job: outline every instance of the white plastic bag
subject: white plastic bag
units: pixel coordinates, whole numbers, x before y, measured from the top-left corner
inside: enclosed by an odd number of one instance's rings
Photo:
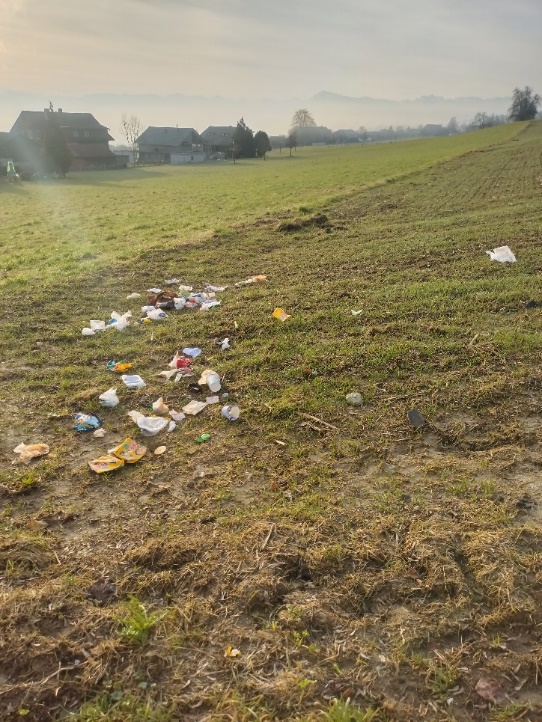
[[[148,436],[153,436],[157,434],[169,425],[170,422],[168,420],[161,417],[144,417],[138,421],[137,424],[141,431],[143,435]]]
[[[146,386],[146,384],[142,378],[138,375],[129,375],[123,374],[121,377],[122,380],[129,389],[133,390],[142,388]]]
[[[99,401],[101,405],[107,408],[115,408],[119,403],[119,399],[116,392],[116,388],[111,388],[99,396]]]
[[[158,308],[153,308],[152,310],[148,310],[147,313],[147,317],[152,320],[162,320],[166,318],[167,318],[167,313],[165,313],[162,309]]]
[[[490,259],[503,263],[508,262],[513,263],[517,260],[514,254],[511,250],[508,245],[505,245],[486,252],[490,257]]]
[[[117,312],[112,312],[111,319],[112,319],[108,325],[115,328],[119,331],[124,331],[130,323],[130,320],[133,314],[129,311],[121,315]]]
[[[146,417],[140,412],[134,410],[134,411],[129,412],[128,416],[137,424],[143,435],[148,436],[154,436],[164,429],[170,423],[168,420],[161,417]]]

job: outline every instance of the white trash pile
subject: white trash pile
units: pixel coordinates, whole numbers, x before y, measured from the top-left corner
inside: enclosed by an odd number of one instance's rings
[[[91,319],[88,327],[82,329],[82,336],[94,336],[111,328],[123,332],[129,326],[140,326],[159,321],[165,321],[168,317],[167,311],[193,311],[204,312],[221,305],[216,296],[226,290],[228,286],[205,285],[204,290],[194,291],[193,286],[181,284],[177,277],[165,281],[165,286],[178,285],[178,290],[155,288],[147,289],[147,304],[141,307],[142,318],[134,322],[132,311],[121,313],[114,311],[108,321]],[[207,406],[227,402],[230,395],[226,393],[218,394],[222,389],[222,381],[218,372],[212,368],[197,369],[198,381],[188,386],[187,392],[201,393],[205,387],[210,394],[202,400],[191,400],[178,411],[168,405],[162,395],[152,405],[152,414],[147,415],[138,410],[131,410],[127,414],[143,436],[152,437],[164,432],[171,434],[187,416],[200,414]],[[158,376],[174,383],[178,383],[196,374],[195,365],[203,350],[196,347],[186,347],[175,353],[166,370],[158,372]],[[108,454],[89,463],[90,468],[98,473],[119,468],[124,463],[135,463],[146,451],[145,447],[141,447],[130,439],[125,440],[122,453],[109,449]],[[121,373],[120,378],[127,390],[134,393],[148,385],[139,374]],[[98,398],[103,409],[115,409],[121,402],[116,388],[112,387],[100,394]],[[233,403],[224,403],[221,414],[227,421],[234,422],[240,418],[240,408]],[[259,275],[237,283],[236,287],[265,282],[267,277]],[[215,339],[215,343],[224,352],[231,348],[230,338]],[[142,294],[135,292],[127,295],[127,301],[141,298]],[[107,366],[108,370],[119,371],[112,360]],[[208,440],[211,435],[205,434],[195,441]],[[117,365],[129,369],[131,364],[123,362]],[[101,428],[97,438],[102,437],[106,432]]]

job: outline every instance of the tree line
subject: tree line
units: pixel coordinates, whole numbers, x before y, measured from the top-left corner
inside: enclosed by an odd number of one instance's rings
[[[537,115],[542,98],[527,85],[523,90],[517,87],[513,90],[512,101],[508,116],[489,114],[483,112],[477,113],[471,122],[460,126],[453,117],[446,126],[432,126],[436,129],[443,128],[434,133],[446,135],[489,127],[509,122],[533,120]],[[296,111],[293,116],[288,135],[273,137],[273,148],[289,148],[290,154],[299,145],[329,142],[331,131],[317,124],[309,110],[303,108]],[[43,153],[43,162],[46,168],[62,177],[67,173],[72,161],[72,155],[54,113],[50,112],[44,134]],[[232,142],[232,159],[256,157],[266,159],[266,155],[272,148],[271,140],[266,132],[261,130],[254,133],[241,117],[237,123]],[[367,142],[371,140],[396,140],[430,134],[431,126],[420,126],[416,129],[399,127],[369,132],[361,125],[357,131],[351,131],[357,138],[357,142]],[[130,147],[135,148],[137,139],[141,130],[141,124],[136,115],[127,116],[123,115],[121,125],[123,133]],[[353,136],[349,140],[345,138],[342,142],[352,142]]]

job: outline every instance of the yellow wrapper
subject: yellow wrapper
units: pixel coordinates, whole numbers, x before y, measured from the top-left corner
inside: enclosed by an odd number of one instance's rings
[[[272,314],[273,317],[283,322],[289,318],[290,318],[290,315],[286,314],[284,310],[283,309],[279,307],[280,308],[276,308]]]
[[[91,470],[99,474],[109,472],[124,466],[124,461],[116,456],[111,454],[107,454],[96,459],[88,462],[88,464]]]
[[[127,437],[118,447],[114,449],[113,454],[120,459],[129,464],[131,463],[135,463],[141,459],[145,454],[147,450],[146,447],[139,444],[135,441]]]

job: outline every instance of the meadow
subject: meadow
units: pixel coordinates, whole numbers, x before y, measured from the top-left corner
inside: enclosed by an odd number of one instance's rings
[[[438,722],[490,722],[540,719],[542,536],[538,507],[542,430],[540,419],[542,384],[541,258],[542,122],[512,124],[461,136],[365,147],[305,148],[259,160],[179,168],[148,167],[108,173],[70,174],[65,181],[0,186],[1,307],[0,368],[0,705],[2,720],[147,721]],[[215,368],[242,415],[236,424],[225,421],[217,404],[180,423],[174,433],[142,438],[126,412],[148,410],[159,395],[176,410],[198,395],[157,375],[184,345],[202,348],[195,369]],[[164,322],[139,323],[146,290],[174,277],[199,289],[206,283],[226,285],[221,306],[205,312],[172,311]],[[147,445],[148,452],[139,463],[97,477],[86,463],[129,436]],[[131,309],[134,323],[124,331],[80,336],[88,321]],[[129,360],[148,386],[132,393],[105,366],[109,359]],[[102,440],[73,430],[77,411],[97,412],[107,432]],[[27,465],[14,465],[16,444],[47,442],[51,453]],[[492,262],[485,251],[508,243],[518,258],[514,265]],[[114,384],[121,400],[115,409],[100,408],[98,395]],[[416,408],[428,421],[417,431],[407,422],[407,411]],[[234,287],[253,274],[266,274],[267,283]],[[283,324],[270,315],[279,305],[291,316]],[[363,406],[348,406],[345,396],[361,392]],[[228,336],[232,349],[222,352],[214,341]]]

